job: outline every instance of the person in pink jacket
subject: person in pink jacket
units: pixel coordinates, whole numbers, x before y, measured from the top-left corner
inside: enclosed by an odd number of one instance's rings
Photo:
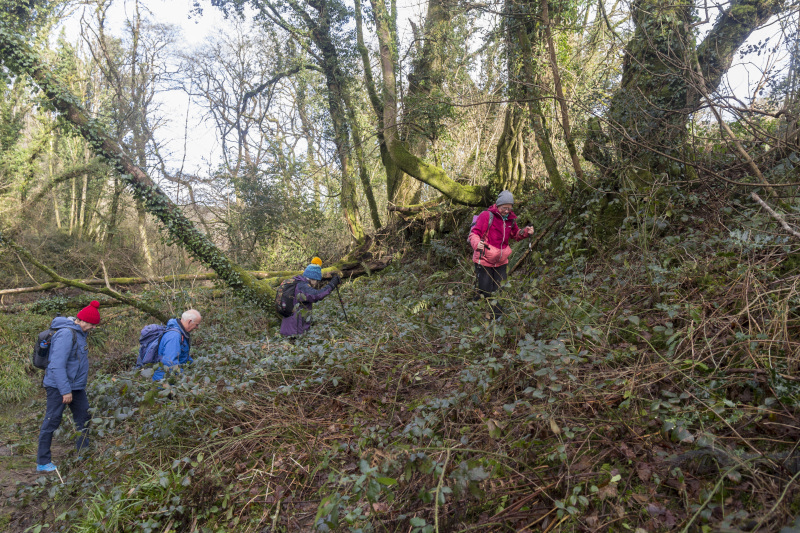
[[[467,239],[474,250],[472,259],[475,264],[475,270],[477,285],[477,292],[476,299],[482,296],[487,298],[493,293],[498,290],[507,277],[507,265],[512,251],[509,245],[509,240],[513,239],[518,241],[533,235],[533,227],[527,226],[521,231],[515,222],[516,216],[512,211],[514,200],[511,191],[504,190],[499,195],[495,204],[479,215]],[[502,309],[498,304],[491,307],[496,319],[502,315]]]

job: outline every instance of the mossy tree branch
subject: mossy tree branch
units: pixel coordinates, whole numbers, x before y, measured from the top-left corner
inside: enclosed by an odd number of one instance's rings
[[[76,280],[71,280],[61,276],[51,268],[37,260],[32,253],[15,242],[6,237],[0,231],[0,245],[9,248],[24,258],[29,262],[48,275],[54,282],[80,289],[87,292],[97,293],[106,295],[126,304],[136,308],[154,317],[162,322],[166,322],[171,317],[161,311],[134,298],[127,296],[107,287],[97,287],[86,284]]]
[[[785,8],[786,4],[785,0],[733,0],[728,8],[721,13],[711,30],[697,49],[697,54],[706,84],[706,88],[710,91],[715,91],[719,85],[723,77],[730,67],[737,51],[752,32],[767,22],[771,16],[780,12]],[[692,109],[698,109],[702,95],[698,94],[692,102]]]
[[[162,229],[168,233],[173,243],[179,243],[195,258],[213,270],[234,290],[266,310],[272,310],[275,291],[267,284],[261,282],[240,266],[234,263],[214,245],[206,235],[200,232],[171,200],[123,151],[119,145],[105,131],[99,122],[91,118],[81,106],[78,99],[56,78],[51,69],[44,65],[37,53],[21,38],[6,27],[0,27],[0,59],[5,67],[15,74],[28,76],[33,79],[45,95],[50,104],[72,124],[88,142],[95,153],[105,159],[131,188],[135,197],[143,202],[148,212],[155,216],[162,224]]]
[[[463,185],[450,178],[444,170],[437,166],[429,164],[410,153],[400,140],[397,121],[397,102],[394,51],[394,41],[389,24],[389,15],[383,0],[371,0],[376,26],[376,32],[379,42],[381,66],[383,77],[383,109],[384,137],[389,155],[394,163],[404,172],[416,179],[433,187],[456,203],[473,206],[491,205],[491,196],[490,187]]]

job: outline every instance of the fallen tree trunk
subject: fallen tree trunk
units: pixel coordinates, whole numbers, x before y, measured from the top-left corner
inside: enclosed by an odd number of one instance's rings
[[[153,278],[108,278],[109,284],[118,286],[123,285],[137,285],[163,283],[184,282],[202,281],[214,279],[218,279],[217,273],[206,273],[202,274],[197,274],[175,275]],[[57,282],[49,282],[34,286],[0,290],[0,296],[44,291],[63,288],[67,286],[66,284]],[[70,280],[73,282],[92,286],[105,285],[107,280],[94,279]]]
[[[70,299],[59,305],[59,309],[68,310],[79,310],[87,306],[92,299],[97,299],[100,303],[100,308],[105,309],[109,308],[127,306],[124,302],[110,299],[85,296],[81,295]],[[7,314],[16,314],[26,312],[31,312],[31,306],[38,302],[28,304],[16,304],[0,305],[0,313]]]
[[[73,287],[89,292],[103,294],[136,308],[154,317],[162,322],[166,322],[169,318],[167,314],[151,306],[136,299],[113,290],[104,282],[106,286],[99,288],[88,285],[79,281],[64,278],[57,273],[51,268],[41,263],[26,249],[6,237],[0,231],[0,245],[9,248],[26,259],[32,264],[47,274],[56,283]]]
[[[100,279],[69,280],[69,283],[57,282],[49,282],[34,286],[0,290],[0,296],[11,295],[59,289],[76,284],[92,286],[105,286],[107,281],[110,285],[121,286],[184,282],[206,281],[220,279],[216,273],[172,275],[152,278],[140,277],[131,277]],[[357,262],[345,262],[323,270],[323,278],[327,279],[336,273],[341,273],[342,277],[352,278],[363,274],[381,270],[387,266],[391,260],[391,255],[384,258],[363,263]],[[302,269],[292,271],[248,271],[251,275],[268,283],[302,274]]]

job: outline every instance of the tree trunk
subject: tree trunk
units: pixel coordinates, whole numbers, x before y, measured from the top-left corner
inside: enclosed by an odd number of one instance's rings
[[[50,183],[53,184],[50,188],[52,190],[52,194],[55,220],[57,229],[61,230],[61,222],[58,199],[58,190],[55,186],[54,165],[55,153],[54,144],[55,136],[51,136],[50,141],[49,163],[48,167],[49,171]],[[21,211],[21,219],[22,217],[23,211]]]
[[[408,77],[408,86],[403,103],[403,125],[399,134],[410,153],[421,159],[426,159],[429,146],[437,141],[440,136],[441,123],[444,117],[438,114],[447,111],[441,108],[447,97],[442,91],[447,65],[447,45],[452,36],[451,25],[455,4],[449,0],[428,0],[427,8],[422,35],[415,35],[417,41],[422,41],[413,60]],[[394,196],[389,200],[395,205],[411,205],[419,202],[422,190],[420,182],[409,178],[403,173],[396,178]]]
[[[506,108],[503,132],[498,141],[495,168],[499,190],[508,190],[514,193],[518,191],[525,178],[524,137],[525,126],[527,122],[525,114],[518,104],[510,101]]]
[[[316,46],[320,50],[322,62],[321,67],[327,81],[329,110],[334,130],[334,138],[341,171],[341,202],[344,219],[348,226],[354,242],[360,244],[364,242],[365,236],[356,198],[356,190],[351,167],[350,155],[352,147],[350,143],[350,129],[348,125],[346,107],[347,77],[342,69],[337,50],[331,35],[331,27],[332,21],[330,7],[327,0],[314,0],[307,3],[317,12],[317,17],[313,18],[294,1],[290,2],[294,10],[303,20],[310,31],[311,38]]]
[[[154,273],[154,262],[147,231],[146,218],[147,212],[142,201],[137,199],[136,203],[137,219],[137,225],[140,241],[140,245],[144,259],[145,265],[145,272],[148,276],[152,276]]]
[[[73,236],[75,228],[77,213],[77,185],[74,179],[71,184],[70,205],[70,211],[69,234]]]
[[[382,226],[372,186],[370,182],[366,166],[366,161],[363,150],[362,141],[363,141],[355,112],[352,106],[350,95],[347,93],[345,101],[351,126],[359,175],[369,207],[374,229],[378,231]]]
[[[553,148],[551,143],[549,130],[544,113],[541,106],[542,95],[538,87],[532,60],[533,54],[527,28],[519,27],[517,31],[518,43],[522,52],[522,61],[527,83],[528,104],[531,120],[531,124],[534,131],[536,143],[546,168],[551,186],[558,197],[563,201],[567,198],[568,194],[566,186],[559,171]]]
[[[443,169],[427,163],[409,152],[400,140],[397,121],[397,87],[395,73],[395,56],[396,44],[389,26],[389,17],[384,0],[371,0],[380,49],[381,67],[383,75],[383,110],[384,138],[388,155],[397,168],[418,180],[433,187],[458,204],[481,206],[491,205],[491,186],[472,186],[460,184],[451,179]]]
[[[298,81],[297,94],[297,108],[306,142],[306,170],[312,178],[313,186],[313,198],[314,204],[319,210],[321,207],[321,201],[320,180],[318,176],[318,168],[316,164],[314,127],[309,116],[307,98],[307,83],[305,77],[302,75]]]
[[[552,36],[551,25],[549,14],[549,0],[541,0],[542,19],[549,56],[549,60],[553,75],[553,84],[561,112],[562,126],[568,151],[571,159],[577,180],[582,184],[586,182],[572,135],[569,117],[569,112],[565,96],[564,96],[555,47]]]
[[[377,136],[381,160],[385,169],[388,205],[404,205],[417,202],[421,194],[421,183],[409,177],[399,169],[390,156],[386,145],[384,133],[383,111],[384,105],[377,91],[372,72],[369,54],[364,42],[361,0],[355,0],[355,15],[357,42],[357,48],[361,57],[367,91],[371,105],[375,114]],[[389,216],[392,217],[392,210],[389,208]]]
[[[241,267],[233,263],[203,234],[196,229],[191,222],[159,187],[123,153],[118,144],[111,139],[98,121],[89,118],[83,109],[76,103],[80,101],[57,81],[51,70],[42,64],[38,56],[23,39],[0,27],[0,55],[5,67],[17,75],[29,75],[39,86],[53,107],[62,114],[67,121],[73,124],[97,154],[105,158],[109,163],[131,187],[134,195],[143,202],[148,211],[158,218],[174,242],[182,244],[193,256],[216,272],[225,282],[244,297],[254,302],[265,310],[273,310],[274,290],[266,284],[260,282]]]
[[[122,185],[117,177],[114,177],[112,181],[113,185],[113,191],[110,204],[104,240],[106,248],[112,246],[116,235],[119,217],[119,213],[120,201],[123,189]]]
[[[733,0],[726,10],[721,13],[714,26],[701,44],[695,48],[696,30],[692,25],[693,3],[687,0],[637,0],[633,5],[634,34],[626,48],[622,80],[611,101],[607,116],[611,126],[609,133],[618,149],[617,160],[622,174],[650,181],[654,173],[667,173],[675,178],[682,174],[681,166],[674,159],[681,160],[689,116],[698,110],[704,93],[713,94],[730,66],[736,52],[747,37],[784,6],[783,0]],[[696,71],[695,64],[699,64],[706,87],[692,87],[690,74]]]

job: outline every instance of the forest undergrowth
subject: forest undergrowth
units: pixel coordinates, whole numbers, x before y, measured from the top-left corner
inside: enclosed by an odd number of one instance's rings
[[[148,378],[152,370],[129,370],[141,318],[121,312],[90,344],[93,452],[80,459],[65,450],[56,460],[63,478],[34,476],[19,485],[1,521],[9,531],[523,531],[777,531],[800,515],[798,428],[798,293],[800,254],[774,221],[746,199],[673,189],[668,196],[630,203],[620,235],[602,242],[579,224],[558,224],[500,294],[506,314],[500,321],[487,320],[488,302],[471,300],[473,278],[463,234],[447,235],[428,246],[409,249],[387,270],[341,285],[349,323],[334,295],[314,307],[315,327],[296,342],[279,338],[263,313],[229,297],[212,300],[203,289],[183,296],[206,317],[192,344],[195,363],[160,388]],[[18,467],[33,470],[35,441],[44,401],[30,383],[30,398],[6,412],[0,432]],[[50,318],[47,314],[2,315],[3,334],[18,344]],[[20,404],[25,418],[4,422]],[[35,321],[22,333],[23,316]],[[56,440],[67,442],[67,429]]]

